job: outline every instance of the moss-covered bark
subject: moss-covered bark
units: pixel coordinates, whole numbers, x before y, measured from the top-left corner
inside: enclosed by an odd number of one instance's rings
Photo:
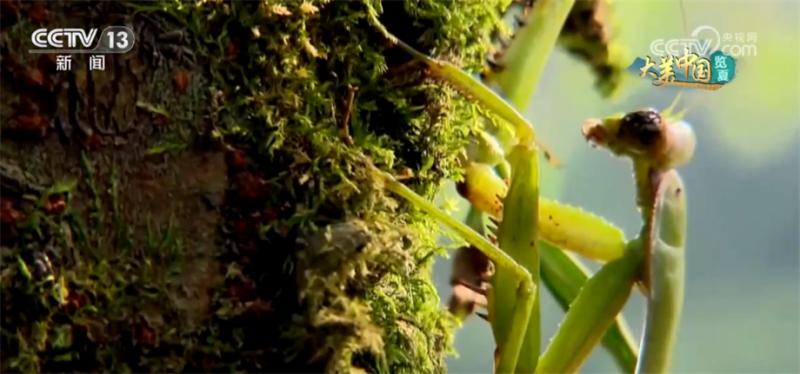
[[[398,50],[389,49],[367,21],[368,6],[382,12],[381,19],[396,35],[429,53],[474,70],[479,69],[503,3],[424,0],[413,2],[363,2],[131,3],[2,3],[2,185],[2,371],[296,371],[441,372],[451,343],[451,318],[441,307],[429,274],[433,254],[438,251],[435,224],[385,193],[370,172],[369,163],[407,177],[404,181],[421,193],[431,197],[443,179],[459,175],[457,161],[468,134],[476,127],[477,108],[448,88],[426,79],[421,67]],[[28,54],[30,32],[39,27],[128,24],[137,32],[137,47],[127,55],[107,56],[106,71],[87,71],[86,55],[73,55],[73,72],[55,72],[54,56]]]

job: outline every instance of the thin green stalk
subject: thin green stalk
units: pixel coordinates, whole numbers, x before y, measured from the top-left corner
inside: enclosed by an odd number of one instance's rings
[[[535,91],[547,61],[555,45],[563,25],[574,4],[575,0],[537,0],[531,10],[525,26],[520,30],[499,62],[502,67],[498,73],[488,75],[487,80],[491,83],[496,83],[508,100],[517,108],[526,108]]]
[[[553,373],[576,372],[588,357],[593,347],[597,344],[614,321],[627,300],[640,270],[642,258],[641,242],[637,240],[630,244],[624,256],[605,265],[587,281],[571,305],[550,344],[540,358],[537,373]]]
[[[535,131],[533,125],[528,122],[521,113],[507,102],[493,90],[486,86],[479,80],[449,62],[433,59],[423,54],[404,42],[389,34],[388,35],[390,40],[411,55],[424,62],[428,66],[430,73],[452,85],[463,94],[472,97],[492,113],[510,123],[515,128],[516,134],[521,144],[532,144],[536,139]]]
[[[382,177],[387,189],[400,196],[458,234],[469,243],[485,254],[496,265],[496,270],[508,274],[513,278],[513,282],[508,284],[509,289],[514,291],[516,297],[513,310],[510,315],[506,316],[513,326],[527,326],[533,309],[537,291],[530,272],[504,251],[496,247],[484,237],[466,225],[453,218],[413,191],[395,179],[389,174],[374,168],[375,172]],[[498,373],[515,372],[525,337],[525,329],[518,328],[510,331],[505,338],[497,343],[499,347],[505,347],[499,351],[499,357],[496,367]]]
[[[574,259],[569,256],[562,250],[546,242],[540,242],[541,274],[542,281],[563,309],[567,311],[589,278],[589,271]],[[631,333],[625,318],[620,314],[610,326],[602,340],[602,344],[612,357],[623,372],[631,373],[636,369],[638,346]]]
[[[493,90],[486,86],[482,82],[451,63],[431,58],[391,34],[380,22],[372,10],[370,16],[370,21],[383,35],[387,40],[398,46],[418,60],[424,62],[432,75],[450,84],[463,94],[472,98],[498,117],[508,122],[514,127],[519,144],[527,145],[535,144],[543,151],[545,158],[555,165],[560,163],[546,145],[537,140],[533,125],[525,119],[522,114]],[[548,22],[548,26],[552,27],[557,26]],[[547,49],[547,55],[540,59],[545,59],[549,53]],[[571,4],[572,0],[565,0]],[[557,25],[559,30],[561,25]]]
[[[538,195],[538,162],[535,148],[519,145],[513,149],[508,158],[511,163],[512,176],[508,194],[504,200],[504,210],[497,234],[499,247],[530,273],[535,287],[533,295],[533,307],[529,319],[520,324],[510,318],[513,314],[517,301],[514,289],[514,277],[506,269],[498,268],[492,278],[492,286],[489,296],[489,316],[496,342],[504,342],[506,338],[516,332],[525,334],[519,359],[514,372],[532,373],[536,369],[540,348],[540,315],[538,286],[539,282],[539,254],[537,244],[538,232],[537,228],[539,202]],[[501,355],[510,347],[498,345]]]
[[[655,213],[655,230],[651,269],[651,288],[648,297],[646,322],[641,346],[640,359],[636,369],[636,373],[660,373],[669,371],[673,349],[677,335],[684,296],[685,280],[685,260],[686,204],[684,187],[680,178],[676,171],[672,170],[662,176]]]
[[[489,257],[497,266],[513,267],[518,266],[514,260],[507,254],[496,247],[483,236],[476,232],[465,224],[457,220],[435,206],[435,205],[401,183],[387,173],[376,168],[374,170],[381,176],[387,189],[408,201],[418,209],[422,210],[440,223],[451,229],[468,243],[474,246]]]

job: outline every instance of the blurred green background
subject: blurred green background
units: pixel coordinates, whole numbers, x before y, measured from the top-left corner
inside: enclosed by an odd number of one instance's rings
[[[687,187],[689,207],[687,290],[681,327],[673,365],[674,372],[798,372],[800,294],[798,229],[800,225],[800,41],[800,5],[795,1],[688,1],[626,1],[613,2],[619,42],[630,52],[630,60],[650,53],[650,44],[654,39],[686,37],[699,25],[711,25],[721,33],[757,33],[757,55],[737,58],[736,80],[717,91],[683,89],[682,107],[691,107],[686,119],[694,126],[699,143],[693,162],[680,170]],[[668,107],[679,90],[656,86],[631,74],[619,96],[613,100],[603,99],[593,88],[594,78],[587,67],[559,50],[551,57],[543,79],[526,115],[534,123],[540,135],[568,165],[561,170],[542,166],[542,195],[577,205],[602,215],[623,228],[629,237],[637,233],[640,225],[634,202],[634,191],[629,162],[588,146],[579,133],[583,120],[650,106],[660,109]],[[487,323],[472,317],[455,336],[459,356],[450,359],[449,368],[452,373],[491,373],[494,344]],[[543,343],[548,342],[564,314],[546,292],[543,296]],[[624,310],[636,336],[640,336],[644,307],[641,296],[635,294]],[[598,347],[583,372],[617,371],[609,356]],[[443,303],[449,297],[449,258],[437,261],[435,275]],[[450,185],[440,198],[457,196]],[[467,207],[462,203],[457,214],[463,217]]]

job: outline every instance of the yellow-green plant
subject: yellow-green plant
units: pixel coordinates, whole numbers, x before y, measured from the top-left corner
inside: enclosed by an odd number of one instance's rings
[[[689,162],[694,150],[694,134],[689,126],[672,113],[672,107],[662,113],[648,109],[586,122],[583,131],[587,140],[633,161],[638,204],[642,218],[642,229],[637,237],[627,240],[619,229],[597,216],[572,206],[539,198],[539,171],[537,155],[541,151],[547,160],[558,165],[556,158],[537,137],[533,127],[519,112],[532,95],[547,58],[573,5],[573,0],[541,0],[525,16],[524,24],[495,72],[485,75],[486,84],[450,63],[428,57],[394,36],[373,16],[371,21],[386,39],[425,64],[430,76],[452,86],[484,107],[488,115],[510,125],[497,139],[486,133],[478,134],[465,165],[465,180],[458,189],[473,206],[468,224],[459,222],[385,172],[375,169],[387,188],[451,229],[494,264],[489,288],[474,287],[477,294],[485,293],[485,304],[496,343],[495,372],[573,372],[579,369],[595,345],[601,341],[625,372],[663,372],[668,370],[683,298],[686,209],[684,188],[675,168]],[[567,312],[555,335],[543,351],[539,348],[540,336],[539,294],[544,282]],[[636,347],[620,312],[636,284],[647,298],[647,319],[640,349]],[[600,270],[591,274],[562,250],[568,250],[605,263]],[[481,214],[489,215],[497,222],[496,236],[484,230]],[[504,98],[487,85],[495,84]]]

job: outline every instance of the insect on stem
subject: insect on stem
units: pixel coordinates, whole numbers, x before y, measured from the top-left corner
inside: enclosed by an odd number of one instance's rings
[[[514,126],[518,143],[524,145],[530,145],[535,144],[542,152],[546,160],[552,165],[557,167],[563,164],[549,148],[537,138],[533,125],[525,119],[523,115],[494,91],[485,85],[479,80],[450,63],[429,57],[393,35],[381,24],[376,15],[371,12],[370,17],[371,22],[391,44],[396,45],[415,58],[425,63],[431,75],[438,78],[447,83],[464,95],[473,99],[500,118]]]
[[[435,206],[430,202],[410,189],[406,186],[398,181],[391,175],[373,166],[375,171],[383,180],[387,189],[408,201],[417,208],[432,216],[432,217],[458,234],[468,243],[476,247],[494,262],[496,266],[504,266],[516,269],[519,265],[507,254],[496,247],[486,238],[467,226],[463,223],[457,220]],[[520,267],[516,272],[521,273],[527,273]]]

